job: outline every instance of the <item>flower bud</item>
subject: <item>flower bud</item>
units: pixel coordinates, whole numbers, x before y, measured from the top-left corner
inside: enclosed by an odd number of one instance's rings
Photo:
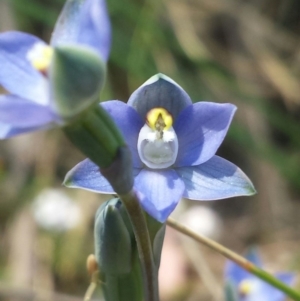
[[[124,223],[122,215],[120,211],[121,203],[119,199],[115,198],[103,204],[97,211],[95,221],[95,254],[101,273],[113,275],[117,275],[129,273],[132,267],[132,251],[130,234]]]

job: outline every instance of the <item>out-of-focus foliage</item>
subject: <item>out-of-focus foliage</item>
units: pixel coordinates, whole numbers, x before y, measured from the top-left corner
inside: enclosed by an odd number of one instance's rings
[[[300,37],[300,2],[296,0],[147,0],[107,0],[113,28],[113,44],[108,68],[109,74],[105,89],[102,93],[101,100],[116,99],[127,101],[130,94],[148,78],[158,72],[164,73],[178,82],[191,96],[194,101],[207,100],[219,102],[232,102],[239,108],[225,143],[220,150],[221,155],[240,166],[252,179],[258,191],[258,196],[251,198],[230,200],[210,203],[223,218],[224,230],[220,240],[238,251],[253,241],[267,246],[265,250],[288,256],[285,262],[296,268],[300,266],[297,243],[299,239],[300,181],[300,57],[299,45]],[[81,208],[84,218],[78,227],[70,232],[55,234],[39,229],[32,221],[30,210],[32,201],[44,187],[59,187],[66,172],[83,158],[58,130],[45,133],[30,134],[13,140],[0,142],[0,281],[9,279],[10,283],[57,290],[82,296],[89,280],[85,272],[85,257],[93,252],[92,237],[93,215],[99,204],[99,196],[91,193],[72,191],[67,191]],[[48,41],[53,27],[64,0],[1,0],[0,5],[0,30],[15,29],[33,33]],[[194,288],[190,294],[191,282],[173,300],[201,300],[211,300],[211,294]],[[187,268],[187,276],[199,285],[199,278],[195,276],[198,269],[194,267]],[[221,267],[213,266],[213,270],[222,275]],[[22,256],[16,252],[20,247],[23,252]],[[32,249],[37,257],[32,257]],[[38,271],[31,266],[40,267]]]

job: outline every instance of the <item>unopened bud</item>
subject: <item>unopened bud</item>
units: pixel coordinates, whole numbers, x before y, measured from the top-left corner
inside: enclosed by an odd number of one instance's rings
[[[96,213],[95,226],[95,256],[101,272],[112,275],[117,275],[129,273],[132,267],[132,250],[130,233],[128,231],[123,220],[123,218],[119,209],[123,203],[118,199],[112,199],[101,206]]]

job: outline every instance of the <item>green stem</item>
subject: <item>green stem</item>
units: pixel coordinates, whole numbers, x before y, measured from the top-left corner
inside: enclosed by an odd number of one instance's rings
[[[159,301],[158,290],[158,270],[154,262],[152,247],[148,230],[144,214],[140,206],[139,201],[135,193],[132,191],[128,193],[123,195],[119,195],[127,211],[130,218],[135,236],[136,241],[142,268],[144,277],[145,297],[145,301]]]
[[[223,255],[227,258],[233,261],[243,268],[249,272],[283,292],[292,299],[296,301],[300,301],[300,293],[285,284],[270,274],[256,266],[254,264],[243,257],[228,249],[222,245],[206,237],[205,237],[178,223],[174,219],[168,218],[167,224],[171,227],[197,241],[207,246],[217,252]]]
[[[299,301],[300,299],[300,292],[299,292],[288,286],[284,283],[279,280],[275,277],[263,270],[253,264],[246,270],[248,271],[254,275],[255,275],[266,282],[277,288],[288,296],[294,300]],[[251,265],[251,262],[247,262],[250,263]]]

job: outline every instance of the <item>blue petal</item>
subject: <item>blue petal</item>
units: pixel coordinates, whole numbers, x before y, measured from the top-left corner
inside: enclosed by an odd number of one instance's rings
[[[78,38],[78,42],[92,47],[96,50],[104,61],[107,61],[109,54],[111,42],[111,31],[109,18],[108,18],[105,0],[86,0],[86,1],[83,7],[81,23],[80,24],[80,29]]]
[[[252,275],[244,269],[235,263],[229,260],[227,260],[225,266],[225,279],[228,279],[233,282],[233,284],[237,287],[238,287],[240,283],[244,280],[248,279],[252,277]]]
[[[133,159],[133,166],[138,168],[143,166],[138,153],[137,148],[137,144],[139,132],[143,125],[143,123],[140,117],[133,108],[120,101],[106,101],[101,104],[110,115],[113,119],[119,128],[122,133],[127,144],[131,151]]]
[[[255,301],[259,300],[268,301],[282,301],[286,300],[286,296],[283,292],[267,283],[257,278],[252,276],[252,277],[248,279],[251,279],[251,285],[252,289],[243,299],[243,301]]]
[[[84,189],[105,194],[112,194],[114,193],[113,189],[106,179],[101,175],[100,171],[98,166],[88,159],[85,159],[70,170],[65,177],[64,181],[64,185],[70,188],[80,188]]]
[[[185,198],[197,200],[214,200],[245,195],[251,195],[255,193],[253,185],[247,176],[234,164],[218,156],[215,156],[208,161],[200,165],[196,166],[176,168],[176,170],[181,177],[185,184],[186,189],[183,195]]]
[[[135,183],[134,186],[137,192],[137,194],[141,202],[143,209],[156,219],[161,222],[165,222],[168,217],[175,208],[182,196],[184,189],[184,184],[177,174],[174,170],[154,170],[142,169],[141,171],[135,179]]]
[[[114,190],[106,179],[102,175],[100,172],[99,167],[90,160],[89,159],[85,159],[69,171],[65,177],[63,184],[68,187],[73,188],[80,188],[91,191],[104,194],[114,194]],[[140,171],[139,169],[134,169],[134,175],[136,176]]]
[[[175,121],[179,114],[183,109],[192,104],[191,100],[187,93],[176,83],[168,77],[162,74],[158,74],[152,77],[136,90],[130,97],[128,101],[128,105],[132,106],[139,113],[143,120],[147,119],[146,118],[146,114],[153,108],[158,107],[162,107],[166,109],[173,117]]]
[[[208,102],[200,102],[188,107],[183,111],[182,111],[174,125],[174,129],[177,135],[178,139],[179,148],[177,160],[175,164],[177,166],[185,166],[198,165],[210,159],[216,152],[223,140],[227,132],[236,108],[233,104],[220,104]]]
[[[23,97],[41,104],[46,104],[48,100],[47,80],[36,70],[32,66],[27,57],[29,51],[37,44],[45,44],[45,43],[33,35],[13,31],[0,34],[0,85],[13,94]]]
[[[78,39],[79,30],[80,22],[82,15],[82,7],[85,2],[81,1],[67,0],[65,4],[55,25],[51,40],[51,45],[56,46],[63,43],[76,43]]]
[[[104,0],[92,0],[80,1],[68,0],[65,5],[56,24],[54,32],[52,37],[51,44],[55,46],[64,43],[77,43],[86,45],[94,48],[104,61],[108,59],[111,41],[111,35],[110,22],[107,14],[106,5]]]
[[[35,130],[40,129],[44,129],[51,126],[56,120],[55,116],[51,112],[48,107],[39,105],[33,102],[11,95],[2,95],[0,98],[0,124],[3,124],[4,126],[1,131],[1,138],[6,138],[11,137],[18,134]]]

